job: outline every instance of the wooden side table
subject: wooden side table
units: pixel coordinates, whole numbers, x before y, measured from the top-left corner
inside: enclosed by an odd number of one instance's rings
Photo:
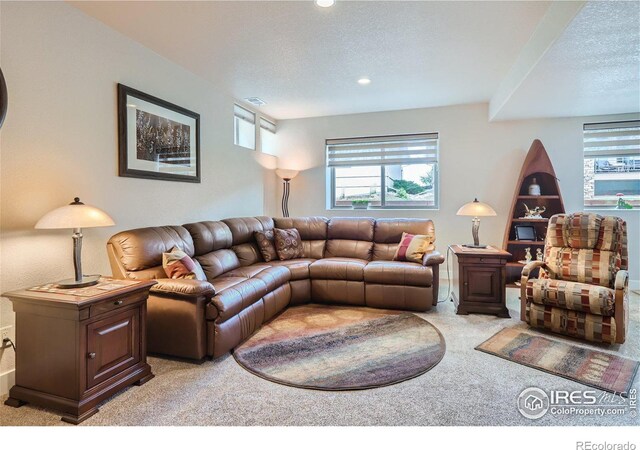
[[[457,314],[482,313],[495,314],[499,317],[508,318],[510,317],[506,304],[506,281],[505,268],[511,254],[503,250],[492,247],[485,249],[475,249],[464,247],[460,245],[452,245],[451,248],[457,261],[453,261],[453,273],[451,291]]]
[[[146,360],[146,301],[154,281],[115,280],[103,277],[97,286],[64,291],[48,285],[2,294],[12,301],[16,317],[16,385],[12,387],[6,404],[17,408],[27,403],[62,411],[62,421],[78,424],[97,412],[100,402],[132,384],[141,385],[154,377]]]

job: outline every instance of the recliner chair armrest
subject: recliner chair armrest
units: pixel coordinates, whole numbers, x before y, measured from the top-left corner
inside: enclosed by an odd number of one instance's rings
[[[427,253],[423,256],[423,260],[422,262],[423,266],[427,266],[436,265],[442,264],[445,260],[444,256],[439,252],[437,251],[433,251],[428,253]]]
[[[163,279],[157,279],[157,284],[150,289],[152,293],[167,294],[188,297],[197,297],[202,296],[210,298],[215,295],[215,289],[213,285],[207,281],[203,281],[191,279],[174,279],[167,278]]]
[[[624,270],[619,270],[616,275],[615,282],[614,286],[615,290],[625,290],[627,287],[629,278],[628,271]]]
[[[521,278],[523,283],[523,284],[527,282],[522,280],[526,279],[528,280],[531,271],[537,268],[541,268],[547,265],[546,264],[545,262],[536,260],[537,261],[531,261],[524,266],[522,270]]]
[[[528,263],[523,267],[521,275],[520,296],[521,308],[521,312],[520,316],[522,321],[526,321],[526,287],[531,271],[537,268],[543,268],[546,264],[542,261],[535,260]]]

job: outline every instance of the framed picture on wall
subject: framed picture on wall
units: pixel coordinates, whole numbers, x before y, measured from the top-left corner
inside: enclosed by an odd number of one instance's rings
[[[193,182],[199,183],[201,179],[200,158],[200,115],[181,107],[118,83],[119,172],[119,176],[163,180]]]

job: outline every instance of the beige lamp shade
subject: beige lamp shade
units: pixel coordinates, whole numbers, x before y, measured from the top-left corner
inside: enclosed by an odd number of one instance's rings
[[[495,216],[497,215],[494,209],[489,205],[483,202],[479,202],[476,197],[473,202],[470,202],[464,205],[457,211],[457,215],[462,216],[472,216],[476,217],[487,216]]]
[[[39,220],[35,226],[38,229],[68,229],[111,226],[115,225],[113,219],[105,212],[97,208],[83,204],[76,196],[73,202],[68,205],[53,210],[46,214]]]
[[[294,178],[298,175],[299,171],[295,170],[285,169],[276,169],[276,173],[281,179],[286,180],[290,180]]]

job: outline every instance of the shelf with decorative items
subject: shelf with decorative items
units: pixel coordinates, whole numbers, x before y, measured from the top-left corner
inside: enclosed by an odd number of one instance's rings
[[[526,157],[518,179],[504,236],[503,248],[513,256],[506,265],[506,279],[507,287],[519,287],[519,282],[523,266],[529,261],[542,258],[544,250],[548,220],[553,215],[565,212],[558,181],[550,159],[542,143],[538,140],[534,140]]]

